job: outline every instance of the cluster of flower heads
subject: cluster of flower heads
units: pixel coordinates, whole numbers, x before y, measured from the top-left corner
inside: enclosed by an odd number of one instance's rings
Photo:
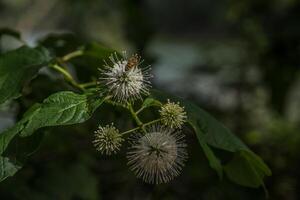
[[[162,105],[159,111],[161,119],[152,121],[157,123],[149,123],[143,124],[132,130],[136,131],[127,131],[121,134],[113,124],[99,127],[95,132],[94,146],[100,153],[108,155],[117,153],[120,149],[124,140],[124,135],[128,133],[133,134],[130,138],[130,146],[128,149],[127,156],[129,168],[135,173],[137,177],[143,179],[146,183],[157,184],[168,182],[180,174],[182,168],[187,158],[187,153],[184,135],[181,130],[182,126],[186,122],[187,116],[183,106],[182,108],[179,103],[175,103],[168,100],[167,103]],[[119,58],[117,54],[113,54],[109,59],[110,63],[106,62],[104,68],[99,69],[100,73],[99,82],[104,95],[109,96],[111,100],[126,106],[131,105],[136,99],[143,99],[143,96],[149,95],[150,81],[151,76],[149,72],[150,67],[142,68],[141,65],[142,61],[140,56],[135,54],[128,58]],[[147,128],[146,124],[150,125]]]

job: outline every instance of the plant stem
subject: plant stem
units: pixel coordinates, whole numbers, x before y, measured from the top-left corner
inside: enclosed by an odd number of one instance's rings
[[[63,75],[65,80],[68,82],[74,87],[82,91],[86,90],[85,89],[75,81],[70,73],[63,68],[56,64],[52,65],[51,64],[51,68],[52,68]]]
[[[105,101],[105,102],[114,106],[118,106],[123,108],[128,109],[128,107],[120,103],[116,102],[113,101],[108,99],[108,100]]]
[[[66,62],[67,61],[73,58],[83,55],[83,51],[82,50],[79,50],[72,52],[62,57],[62,61]]]
[[[161,119],[158,119],[151,121],[143,124],[144,127],[147,126],[154,124],[161,121]]]
[[[147,126],[154,124],[161,121],[161,119],[158,119],[145,123],[144,124],[140,126],[124,132],[120,134],[122,135],[122,136],[127,134],[130,133],[131,133],[137,130],[142,129],[142,130]]]
[[[131,104],[129,102],[128,107],[128,108],[132,116],[137,124],[142,130],[145,134],[146,132],[146,128],[145,130],[144,125],[143,123],[136,114]]]
[[[97,82],[95,81],[91,81],[93,82],[89,82],[80,84],[81,87],[85,88],[93,86],[96,86],[97,84]]]
[[[143,124],[142,122],[136,114],[131,104],[128,104],[128,108],[132,116],[137,124],[137,125],[141,127]]]
[[[134,128],[130,130],[126,131],[120,134],[123,136],[129,133],[131,133],[135,131],[140,129],[140,127],[135,127],[137,128]]]
[[[142,106],[139,110],[135,112],[136,114],[137,115],[145,109],[146,108]]]

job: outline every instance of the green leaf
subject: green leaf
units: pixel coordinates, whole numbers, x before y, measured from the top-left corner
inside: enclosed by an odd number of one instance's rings
[[[9,157],[14,159],[18,161],[18,163],[25,163],[31,155],[35,153],[40,147],[42,143],[45,136],[46,130],[39,130],[35,132],[37,134],[34,134],[28,137],[15,137],[10,143],[5,151],[5,155],[9,155]]]
[[[99,43],[93,42],[95,43],[90,43],[85,46],[84,46],[82,55],[77,57],[72,60],[72,63],[76,65],[88,67],[89,69],[94,71],[96,70],[104,64],[104,60],[107,60],[109,56],[110,56],[117,51],[114,50],[104,46]],[[120,54],[117,54],[117,55],[121,58]]]
[[[33,133],[40,128],[45,127],[64,125],[69,125],[74,124],[81,123],[89,119],[95,110],[97,108],[103,103],[104,99],[100,97],[96,98],[90,95],[84,94],[77,94],[73,92],[67,91],[56,93],[50,96],[46,99],[40,104],[36,104],[33,106],[25,113],[23,117],[16,125],[0,134],[0,153],[2,154],[7,147],[12,138],[18,134],[23,137],[29,136]]]
[[[21,167],[10,162],[8,158],[0,156],[0,182],[7,178],[8,177],[13,176]]]
[[[204,141],[200,140],[198,136],[197,137],[199,142],[209,162],[211,168],[215,170],[218,174],[219,178],[222,179],[223,177],[223,168],[220,160],[214,153],[210,147]],[[198,133],[197,135],[199,135]]]
[[[40,47],[36,48],[32,48],[24,46],[17,49],[0,55],[0,104],[1,104],[10,99],[16,98],[20,96],[20,92],[24,84],[31,80],[41,67],[45,66],[51,59],[48,52],[45,48]]]
[[[148,99],[145,99],[142,105],[143,108],[152,107],[150,106],[155,106],[159,107],[162,106],[162,103],[159,101],[155,99],[151,98],[146,98]]]
[[[93,42],[95,43],[90,43],[84,46],[82,55],[74,58],[70,61],[75,67],[79,79],[83,82],[87,82],[91,80],[91,77],[95,79],[99,72],[98,68],[100,68],[104,66],[104,60],[108,60],[110,55],[111,55],[116,52],[116,51],[105,46],[99,43]],[[120,58],[121,58],[121,54],[118,54]]]
[[[103,59],[107,59],[110,55],[116,52],[116,51],[105,46],[99,43],[93,42],[95,43],[91,43],[85,46],[84,51],[84,55],[93,57],[98,59],[102,61]],[[118,55],[121,57],[119,54]]]
[[[238,138],[227,129],[224,125],[219,122],[209,114],[194,104],[177,97],[165,94],[157,90],[152,90],[150,98],[156,99],[164,103],[169,99],[175,102],[179,102],[183,106],[184,106],[188,116],[188,122],[194,129],[197,137],[202,148],[209,161],[211,167],[217,171],[220,177],[222,175],[223,167],[220,161],[216,156],[210,146],[230,152],[234,153],[234,158],[225,165],[224,170],[228,178],[238,184],[250,187],[257,187],[263,185],[263,180],[265,176],[270,176],[271,172],[267,165],[262,160],[262,159],[255,154]],[[251,180],[247,178],[251,176]]]
[[[53,33],[55,34],[50,34],[39,40],[39,44],[42,46],[46,47],[48,49],[54,54],[59,57],[63,57],[65,55],[69,53],[77,50],[83,46],[83,43],[80,38],[76,37],[73,33]]]
[[[262,185],[263,181],[262,177],[266,175],[270,176],[271,172],[264,162],[256,155],[252,152],[248,151],[244,151],[242,150],[235,154],[234,159],[233,157],[232,161],[225,165],[224,169],[228,177],[233,181],[241,185],[249,187],[258,187]],[[246,170],[249,173],[245,173]]]

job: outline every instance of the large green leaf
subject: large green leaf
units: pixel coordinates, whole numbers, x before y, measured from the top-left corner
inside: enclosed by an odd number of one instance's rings
[[[22,119],[14,126],[5,131],[0,134],[0,151],[1,155],[4,152],[12,138],[18,134],[23,137],[29,136],[30,135],[40,128],[45,127],[63,125],[68,125],[72,124],[81,123],[89,119],[96,108],[102,104],[105,98],[96,98],[90,94],[77,94],[69,91],[65,91],[56,93],[50,96],[46,99],[40,104],[36,104],[29,109],[24,115]]]
[[[0,156],[0,182],[7,178],[7,177],[12,176],[18,171],[21,167],[12,163],[8,158]]]
[[[252,187],[257,187],[263,185],[263,180],[265,176],[270,176],[271,172],[267,165],[255,154],[238,138],[233,134],[222,124],[205,111],[194,104],[177,97],[163,93],[157,90],[152,90],[150,98],[158,100],[164,103],[169,99],[176,102],[180,102],[181,105],[184,106],[188,116],[188,122],[194,129],[197,137],[202,148],[209,161],[211,167],[217,171],[219,175],[222,175],[223,167],[220,161],[216,156],[210,147],[213,147],[234,153],[234,158],[225,165],[224,170],[229,179],[241,185]]]
[[[24,46],[17,49],[0,55],[0,104],[5,102],[7,100],[11,99],[16,98],[20,96],[20,92],[24,84],[33,78],[33,77],[38,71],[42,67],[48,63],[51,59],[50,55],[46,49],[41,47],[36,48],[32,48]]]

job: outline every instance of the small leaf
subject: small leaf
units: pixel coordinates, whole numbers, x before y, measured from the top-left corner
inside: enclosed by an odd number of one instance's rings
[[[10,99],[16,98],[20,96],[20,92],[26,82],[30,81],[40,68],[46,65],[51,59],[48,52],[45,48],[40,47],[36,48],[32,48],[24,46],[17,49],[0,55],[0,104],[1,104]]]
[[[84,82],[90,81],[91,77],[95,78],[98,74],[99,73],[98,68],[102,68],[104,64],[104,60],[108,61],[110,56],[114,53],[116,52],[116,51],[105,46],[99,43],[93,42],[95,43],[90,43],[84,46],[82,55],[74,58],[70,61],[75,67],[79,79]],[[122,57],[120,54],[116,54],[121,58]]]
[[[0,182],[7,178],[8,177],[13,176],[21,167],[10,162],[8,158],[0,156]]]
[[[151,98],[146,98],[143,103],[142,106],[143,108],[147,108],[152,106],[156,106],[158,107],[162,106],[162,103],[159,101],[155,99]]]
[[[98,108],[103,102],[105,98],[95,98],[90,95],[82,94],[77,94],[73,92],[67,91],[56,93],[50,96],[46,99],[40,104],[36,104],[33,106],[25,113],[23,117],[16,125],[0,134],[0,153],[2,154],[7,147],[12,138],[18,134],[23,137],[29,136],[33,133],[40,128],[45,127],[74,124],[81,123],[89,119],[97,107]]]
[[[90,68],[91,69],[96,70],[104,64],[104,60],[108,60],[111,55],[117,51],[114,50],[104,46],[99,43],[93,42],[95,43],[90,43],[85,46],[84,46],[82,55],[73,59],[72,63],[76,65],[85,66]],[[121,58],[121,57],[118,53],[117,55]]]
[[[104,46],[99,43],[93,42],[95,43],[91,43],[87,45],[86,45],[83,51],[84,51],[84,55],[90,56],[98,59],[102,61],[103,59],[107,59],[110,55],[116,52],[115,50],[109,48]],[[121,57],[119,54],[117,55]]]
[[[181,105],[184,106],[188,116],[188,122],[194,129],[200,144],[203,149],[205,154],[210,162],[210,166],[218,172],[220,177],[222,174],[222,167],[220,162],[213,152],[210,146],[234,153],[234,158],[225,165],[225,172],[229,179],[239,184],[250,187],[256,187],[263,186],[263,180],[265,176],[270,176],[271,172],[267,165],[262,160],[262,159],[255,154],[238,138],[233,134],[223,125],[206,112],[194,104],[177,97],[165,94],[157,90],[152,90],[150,98],[156,99],[164,103],[169,99],[180,102]]]

